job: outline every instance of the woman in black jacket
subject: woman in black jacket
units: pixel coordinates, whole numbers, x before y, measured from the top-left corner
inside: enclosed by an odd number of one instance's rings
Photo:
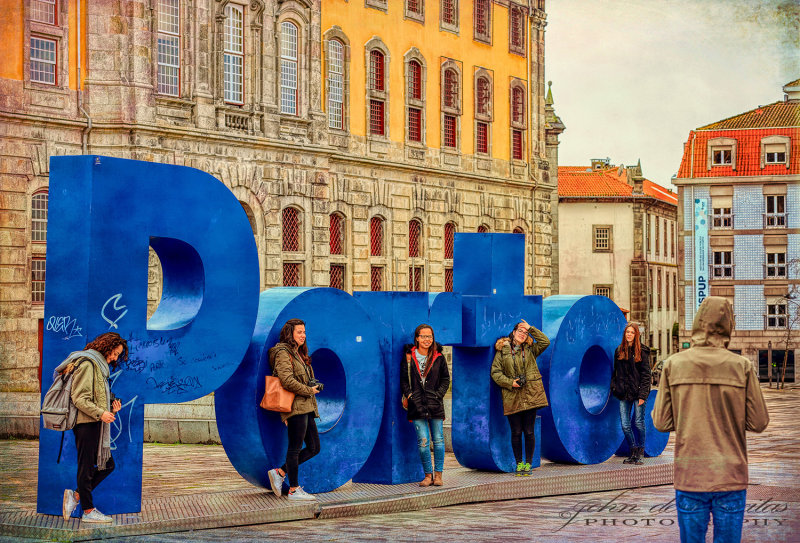
[[[443,399],[449,388],[450,376],[446,361],[441,352],[441,345],[436,343],[432,327],[427,324],[420,324],[416,329],[414,335],[414,345],[406,345],[401,368],[401,387],[403,395],[403,402],[408,411],[408,420],[414,424],[417,437],[420,456],[425,475],[419,486],[426,487],[432,485],[443,486],[442,476],[445,452],[443,426],[445,415]],[[434,465],[432,466],[429,442],[434,444]]]
[[[644,418],[645,412],[645,405],[649,395],[651,386],[651,378],[649,358],[649,348],[641,344],[639,327],[634,323],[629,323],[624,329],[621,344],[615,351],[613,372],[611,382],[611,391],[620,402],[620,417],[622,429],[631,450],[631,455],[623,462],[627,464],[643,464],[641,459],[644,454],[645,432]],[[631,407],[635,408],[635,425],[639,435],[638,443],[631,428]]]

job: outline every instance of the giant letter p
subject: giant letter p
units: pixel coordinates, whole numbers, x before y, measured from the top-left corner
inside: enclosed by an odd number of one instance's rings
[[[248,347],[256,318],[259,286],[257,252],[252,231],[243,208],[227,187],[212,176],[192,168],[95,156],[53,157],[51,164],[43,371],[46,383],[56,366],[72,351],[82,350],[95,336],[108,331],[118,332],[129,341],[130,357],[111,372],[111,390],[124,404],[111,427],[111,447],[117,468],[93,494],[94,502],[103,512],[114,514],[141,511],[144,403],[173,403],[194,400],[215,390],[234,373]],[[56,464],[60,435],[43,429],[40,434],[37,511],[60,515],[63,490],[76,487],[76,454],[71,431],[66,434],[61,465]],[[163,276],[163,288],[157,311],[147,320],[148,246],[157,253]]]

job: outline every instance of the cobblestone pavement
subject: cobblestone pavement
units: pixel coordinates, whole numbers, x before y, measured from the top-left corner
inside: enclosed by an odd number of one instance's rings
[[[559,542],[569,541],[616,542],[674,542],[679,539],[671,485],[596,493],[465,505],[411,512],[325,520],[321,519],[245,527],[142,536],[121,539],[147,542],[196,541],[419,541],[526,541]],[[800,402],[800,390],[779,391],[764,389],[772,422],[763,434],[749,434],[750,482],[742,541],[800,542],[800,441],[795,422]],[[249,488],[249,484],[238,476],[219,446],[145,444],[143,491],[149,497]],[[37,441],[0,441],[0,464],[4,473],[0,485],[0,510],[7,511],[35,502]],[[445,472],[460,468],[452,455],[448,455]]]

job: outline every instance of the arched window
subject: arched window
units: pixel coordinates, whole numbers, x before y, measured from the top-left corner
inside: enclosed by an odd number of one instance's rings
[[[332,39],[328,41],[329,48],[328,67],[328,107],[329,127],[337,129],[344,129],[344,46],[338,39]]]
[[[282,250],[288,252],[297,252],[301,250],[300,221],[300,216],[299,212],[296,208],[288,207],[282,211]]]
[[[47,225],[48,203],[48,192],[43,192],[39,192],[33,195],[31,203],[31,240],[34,242],[47,242]]]
[[[490,116],[491,112],[490,108],[491,104],[491,84],[488,78],[484,77],[480,77],[477,79],[476,100],[476,115]]]
[[[281,113],[291,115],[297,115],[298,89],[298,28],[291,22],[285,21],[281,23],[280,72],[281,96]]]
[[[370,53],[370,90],[377,91],[385,91],[385,82],[384,78],[385,70],[385,58],[382,52],[374,48]]]
[[[383,256],[383,224],[384,222],[382,218],[376,216],[371,219],[370,224],[370,256]]]
[[[330,215],[329,235],[330,255],[344,255],[344,218],[339,213],[334,213]]]
[[[477,228],[477,232],[480,233],[487,233],[489,232],[489,228],[487,225],[483,224],[482,224]]]
[[[520,124],[524,124],[525,118],[525,94],[524,89],[520,86],[514,86],[512,89],[512,122]]]
[[[449,221],[444,228],[444,259],[452,259],[454,252],[454,236],[456,228],[455,224]]]
[[[443,87],[444,101],[444,106],[450,108],[457,109],[459,102],[459,84],[457,72],[453,69],[446,69],[444,73],[444,83]]]
[[[224,40],[224,98],[225,102],[238,105],[243,105],[244,53],[244,7],[228,3],[225,7]]]
[[[474,38],[482,41],[491,41],[491,0],[475,0],[474,5]]]
[[[512,233],[517,234],[524,234],[524,231],[522,227],[517,226],[517,227],[514,228]]]
[[[409,257],[415,258],[422,256],[421,238],[422,228],[422,224],[418,219],[414,219],[409,222]]]
[[[411,60],[408,65],[408,91],[409,97],[415,100],[422,100],[422,66],[417,60]]]

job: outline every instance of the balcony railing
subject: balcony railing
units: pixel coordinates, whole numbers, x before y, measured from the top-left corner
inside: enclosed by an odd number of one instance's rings
[[[763,220],[764,228],[786,228],[788,217],[788,213],[783,212],[781,213],[763,213]]]

